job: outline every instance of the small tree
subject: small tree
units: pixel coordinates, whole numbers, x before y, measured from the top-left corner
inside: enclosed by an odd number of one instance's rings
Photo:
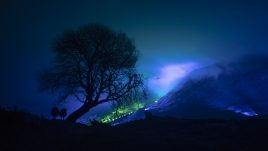
[[[51,111],[51,117],[52,115],[53,119],[56,119],[60,114],[60,112],[58,108],[57,107],[53,107]]]
[[[63,121],[64,119],[67,114],[67,110],[68,109],[64,108],[60,110],[60,116]]]
[[[142,76],[136,72],[135,67],[138,57],[138,52],[133,43],[124,33],[118,33],[105,26],[97,24],[93,24],[84,26],[76,30],[70,30],[63,33],[54,43],[54,50],[56,54],[56,58],[53,67],[42,74],[40,78],[40,82],[42,90],[52,90],[52,92],[57,91],[57,94],[61,94],[60,100],[64,100],[70,97],[74,98],[83,104],[76,110],[67,117],[68,121],[74,122],[94,107],[107,102],[113,102],[128,101],[124,99],[126,96],[138,94],[143,88],[143,83]]]

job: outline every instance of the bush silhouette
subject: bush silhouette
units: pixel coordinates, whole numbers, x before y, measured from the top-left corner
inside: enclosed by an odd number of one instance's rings
[[[52,119],[56,119],[59,115],[60,117],[60,112],[58,108],[57,107],[53,107],[51,111],[51,116],[54,118]]]
[[[64,119],[67,114],[67,110],[68,109],[64,108],[60,110],[60,116],[63,121]]]

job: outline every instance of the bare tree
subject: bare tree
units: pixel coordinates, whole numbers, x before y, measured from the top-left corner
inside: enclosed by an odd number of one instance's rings
[[[112,101],[120,103],[128,96],[134,96],[142,90],[143,84],[142,76],[136,73],[135,66],[138,56],[138,52],[133,43],[124,33],[117,33],[105,26],[97,24],[92,24],[78,28],[80,29],[66,31],[56,40],[53,46],[56,57],[53,67],[45,71],[40,77],[40,82],[42,90],[51,90],[60,94],[60,99],[64,100],[71,96],[76,98],[76,100],[82,102],[82,106],[67,117],[67,120],[74,122],[92,108],[103,103]]]

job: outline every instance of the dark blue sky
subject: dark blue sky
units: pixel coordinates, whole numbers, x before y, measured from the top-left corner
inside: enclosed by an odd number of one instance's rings
[[[159,67],[187,62],[195,62],[202,65],[224,60],[229,60],[246,54],[255,53],[267,53],[268,31],[268,5],[265,1],[227,0],[218,1],[216,0],[207,1],[195,0],[176,1],[161,0],[137,0],[133,1],[121,0],[78,0],[74,1],[62,0],[7,0],[0,2],[0,14],[1,19],[0,30],[1,70],[0,105],[10,105],[15,104],[24,109],[35,113],[47,115],[50,108],[56,102],[47,95],[38,91],[36,79],[39,72],[50,65],[53,58],[51,50],[51,45],[54,39],[66,29],[75,28],[88,23],[101,23],[106,25],[117,31],[122,31],[127,33],[130,37],[134,39],[137,47],[141,52],[141,56],[138,65],[139,70],[147,76],[152,77],[156,75]]]

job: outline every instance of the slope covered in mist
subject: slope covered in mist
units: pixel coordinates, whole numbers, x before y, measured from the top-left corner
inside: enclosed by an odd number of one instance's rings
[[[182,118],[225,118],[236,117],[268,115],[268,56],[248,56],[234,62],[223,65],[224,64],[219,64],[204,68],[194,72],[184,84],[182,88],[173,90],[159,100],[156,104],[149,106],[148,110],[154,114],[162,116],[170,116]]]

